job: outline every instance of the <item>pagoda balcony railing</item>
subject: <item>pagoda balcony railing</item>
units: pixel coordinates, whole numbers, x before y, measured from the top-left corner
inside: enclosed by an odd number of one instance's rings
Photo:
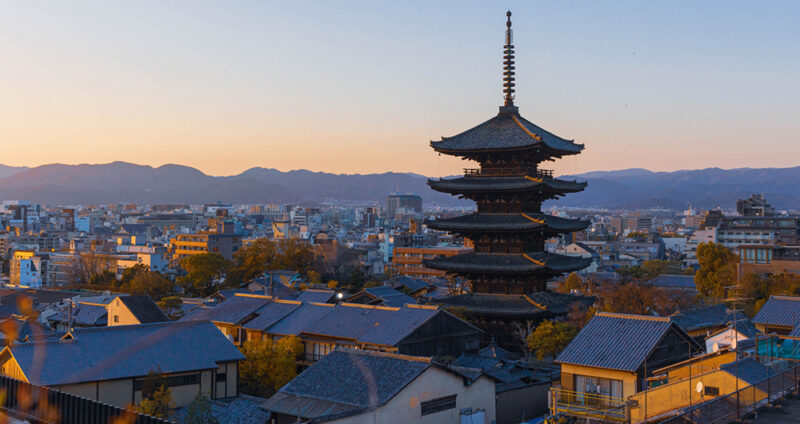
[[[503,167],[501,168],[464,168],[464,176],[469,177],[504,176],[530,176],[540,178],[553,178],[553,170],[538,169],[523,167]]]

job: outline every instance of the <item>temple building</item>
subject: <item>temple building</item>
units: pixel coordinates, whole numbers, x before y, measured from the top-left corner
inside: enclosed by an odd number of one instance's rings
[[[515,68],[510,15],[508,11],[504,60],[504,103],[496,116],[477,126],[454,136],[430,143],[436,152],[475,161],[479,164],[478,168],[466,169],[463,177],[427,181],[432,189],[476,201],[478,212],[454,218],[426,221],[428,228],[459,234],[474,244],[474,252],[432,259],[425,262],[426,266],[466,278],[471,284],[472,293],[449,297],[436,301],[447,305],[467,308],[478,325],[486,331],[485,338],[494,337],[504,345],[519,345],[521,340],[514,340],[513,324],[550,318],[566,314],[575,307],[587,307],[593,302],[592,298],[554,293],[545,290],[547,280],[565,273],[582,269],[590,264],[591,259],[549,253],[544,250],[545,240],[559,235],[584,230],[591,224],[587,221],[561,218],[542,213],[541,205],[544,201],[583,190],[587,183],[553,178],[553,171],[539,168],[539,163],[581,153],[583,145],[554,135],[523,118],[514,104]]]

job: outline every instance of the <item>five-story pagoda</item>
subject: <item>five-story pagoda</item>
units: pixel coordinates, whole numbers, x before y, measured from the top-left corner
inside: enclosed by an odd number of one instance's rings
[[[589,305],[592,299],[546,292],[545,284],[549,278],[586,267],[591,260],[545,252],[544,241],[555,236],[586,229],[589,221],[561,218],[542,213],[541,206],[544,201],[583,190],[587,184],[553,178],[552,171],[539,168],[540,163],[580,153],[584,146],[559,137],[524,119],[514,104],[515,68],[510,15],[508,11],[504,60],[503,90],[505,102],[496,116],[477,126],[454,136],[430,143],[437,152],[479,162],[479,168],[466,169],[463,177],[427,181],[432,189],[476,201],[478,212],[454,218],[426,221],[428,228],[456,233],[468,238],[474,245],[474,252],[426,261],[426,266],[467,278],[471,284],[472,293],[443,299],[443,303],[467,308],[480,319],[488,320],[483,327],[491,332],[507,332],[507,323],[502,318],[517,320],[541,319],[567,313],[573,302]],[[492,323],[501,325],[492,331]],[[505,339],[502,334],[497,334],[497,339]]]

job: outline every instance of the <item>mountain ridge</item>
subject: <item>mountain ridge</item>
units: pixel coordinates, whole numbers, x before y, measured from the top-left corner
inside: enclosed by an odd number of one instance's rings
[[[104,164],[50,164],[33,167],[11,167],[0,164],[0,199],[22,199],[52,204],[114,203],[119,202],[144,203],[204,203],[218,201],[232,203],[291,203],[328,201],[383,202],[387,195],[394,192],[415,193],[422,196],[427,206],[470,206],[470,202],[431,190],[426,183],[427,177],[414,173],[392,172],[365,174],[340,174],[302,169],[283,171],[266,167],[253,167],[235,175],[211,176],[195,168],[178,164],[166,164],[156,167],[118,161]],[[589,185],[584,192],[568,195],[553,202],[559,206],[607,208],[657,208],[684,209],[690,206],[701,208],[733,208],[737,199],[747,197],[754,193],[763,193],[776,208],[800,211],[800,166],[787,168],[746,168],[724,169],[714,167],[692,170],[654,171],[638,168],[604,171],[595,171],[559,177],[589,181]]]

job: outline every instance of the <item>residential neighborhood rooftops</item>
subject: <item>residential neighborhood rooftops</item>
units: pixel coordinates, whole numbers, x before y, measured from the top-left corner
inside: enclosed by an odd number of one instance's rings
[[[306,417],[324,421],[324,416],[336,416],[343,413],[351,413],[382,405],[387,402],[432,365],[430,359],[383,353],[337,349],[317,362],[283,387],[264,404],[265,409],[289,415]],[[330,384],[331,376],[336,376],[336,384]]]
[[[716,305],[680,311],[670,317],[673,321],[685,331],[691,331],[704,328],[724,326],[729,320],[729,312],[727,308],[724,304],[716,304]]]
[[[661,317],[608,313],[597,313],[580,331],[565,349],[556,357],[556,362],[584,366],[629,371],[635,371],[639,369],[650,354],[671,329],[681,332],[687,340],[692,340],[668,317]]]
[[[17,363],[28,382],[44,385],[56,385],[145,376],[151,371],[159,370],[164,373],[172,373],[217,368],[217,363],[243,360],[244,356],[239,351],[213,324],[207,321],[170,322],[76,329],[66,335],[64,339],[42,342],[18,343],[6,348],[0,355],[9,353]]]
[[[169,321],[169,319],[166,315],[148,295],[138,295],[136,296],[130,295],[128,296],[120,296],[119,299],[139,321],[141,323],[148,323]]]
[[[800,297],[796,296],[771,296],[758,312],[753,319],[753,323],[757,324],[778,326],[794,328],[797,323],[800,322]]]

